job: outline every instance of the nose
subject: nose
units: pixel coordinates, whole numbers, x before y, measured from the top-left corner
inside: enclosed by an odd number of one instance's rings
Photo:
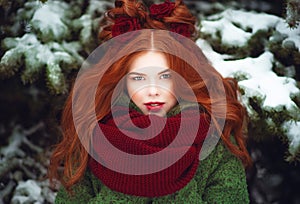
[[[152,84],[150,85],[149,86],[148,91],[148,95],[151,96],[159,96],[159,88],[156,86],[158,85]]]

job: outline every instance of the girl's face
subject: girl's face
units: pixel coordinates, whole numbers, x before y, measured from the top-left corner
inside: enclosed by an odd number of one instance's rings
[[[177,101],[174,92],[174,86],[172,76],[172,72],[169,68],[165,57],[163,54],[156,52],[152,52],[150,51],[136,58],[131,65],[126,79],[127,85],[127,89],[129,96],[131,99],[145,115],[154,114],[160,116],[165,116],[167,112],[177,104]]]

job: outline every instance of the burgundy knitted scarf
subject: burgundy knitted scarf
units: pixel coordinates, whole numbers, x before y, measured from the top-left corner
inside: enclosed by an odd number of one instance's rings
[[[126,108],[121,106],[114,107],[114,114],[111,113],[98,123],[100,128],[95,128],[92,143],[93,153],[89,161],[89,167],[94,175],[104,184],[111,189],[123,193],[136,196],[155,197],[171,194],[179,190],[188,184],[195,174],[199,163],[199,153],[205,138],[208,131],[210,119],[207,114],[198,112],[192,109],[182,111],[181,113],[165,118],[153,115],[148,116],[142,114],[135,110]],[[109,141],[104,143],[103,137]],[[155,134],[150,138],[148,136]],[[116,151],[117,148],[120,152]]]

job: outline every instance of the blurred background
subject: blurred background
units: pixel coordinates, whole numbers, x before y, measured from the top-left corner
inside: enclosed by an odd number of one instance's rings
[[[60,140],[61,136],[59,123],[63,106],[71,86],[84,59],[101,43],[97,38],[100,23],[103,19],[105,11],[113,6],[113,1],[105,0],[64,0],[60,1],[50,0],[13,0],[0,0],[0,38],[1,42],[0,59],[0,203],[53,203],[57,188],[50,188],[46,175],[52,146]],[[186,4],[197,17],[198,21],[197,28],[200,32],[197,42],[214,66],[225,77],[233,77],[237,79],[241,88],[241,100],[246,107],[250,118],[248,129],[248,148],[254,163],[252,168],[247,170],[247,180],[251,203],[263,204],[300,203],[300,196],[298,188],[300,184],[300,87],[300,0],[244,0],[234,1],[226,0],[218,1],[214,0],[192,1],[185,0]]]

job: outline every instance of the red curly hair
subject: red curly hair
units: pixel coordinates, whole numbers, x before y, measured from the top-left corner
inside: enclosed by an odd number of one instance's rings
[[[206,110],[210,115],[215,126],[220,131],[221,139],[231,152],[241,160],[245,166],[251,164],[251,159],[246,148],[243,132],[243,122],[246,117],[246,113],[245,109],[238,100],[238,86],[236,80],[229,78],[223,78],[211,65],[198,46],[190,47],[175,39],[173,35],[166,35],[160,32],[153,32],[148,29],[151,32],[142,32],[136,37],[122,47],[110,48],[96,65],[92,68],[80,75],[81,83],[77,88],[81,92],[76,92],[73,87],[67,100],[63,111],[61,123],[63,138],[60,143],[56,145],[50,160],[49,173],[50,180],[58,179],[64,186],[68,190],[84,176],[89,158],[88,150],[90,136],[91,138],[96,123],[110,112],[112,95],[117,85],[128,72],[132,62],[141,55],[148,50],[155,50],[164,54],[167,60],[169,67],[181,76],[186,81],[192,89],[198,101]],[[162,29],[160,22],[150,22],[146,14],[139,14],[147,11],[139,8],[144,4],[132,0],[130,1],[122,1],[121,7],[115,8],[109,11],[111,17],[119,12],[130,14],[138,15],[146,21],[147,28],[157,28]],[[191,26],[195,23],[195,19],[182,2],[178,0],[174,11],[174,15],[181,16],[186,16],[187,21]],[[107,40],[112,37],[110,31],[111,25],[107,25],[101,32],[99,37],[103,40]],[[86,95],[92,91],[91,83],[97,85],[94,95],[94,103],[89,103]],[[191,61],[188,62],[176,56],[176,53],[184,52]],[[177,94],[183,99],[188,101],[191,97],[186,95],[184,89],[177,89],[182,91]],[[115,59],[119,50],[128,54],[116,60]],[[81,100],[80,106],[77,107],[74,113],[73,104],[77,100]],[[225,125],[223,129],[218,124],[218,119],[224,119]],[[78,130],[83,132],[79,134],[84,134],[84,138],[79,138]],[[61,165],[65,166],[62,173],[58,170]],[[100,68],[107,65],[112,64],[105,70]],[[212,106],[217,107],[212,116]],[[236,144],[230,139],[233,134]],[[221,113],[226,110],[225,118]],[[130,53],[133,48],[138,51]],[[174,54],[168,54],[171,49]],[[211,98],[212,91],[215,97]],[[78,121],[75,127],[74,120]],[[225,96],[223,92],[219,90],[225,90]],[[134,12],[137,8],[139,12]],[[191,32],[196,32],[192,28]],[[208,87],[213,87],[208,91]],[[83,115],[81,119],[77,117]]]

